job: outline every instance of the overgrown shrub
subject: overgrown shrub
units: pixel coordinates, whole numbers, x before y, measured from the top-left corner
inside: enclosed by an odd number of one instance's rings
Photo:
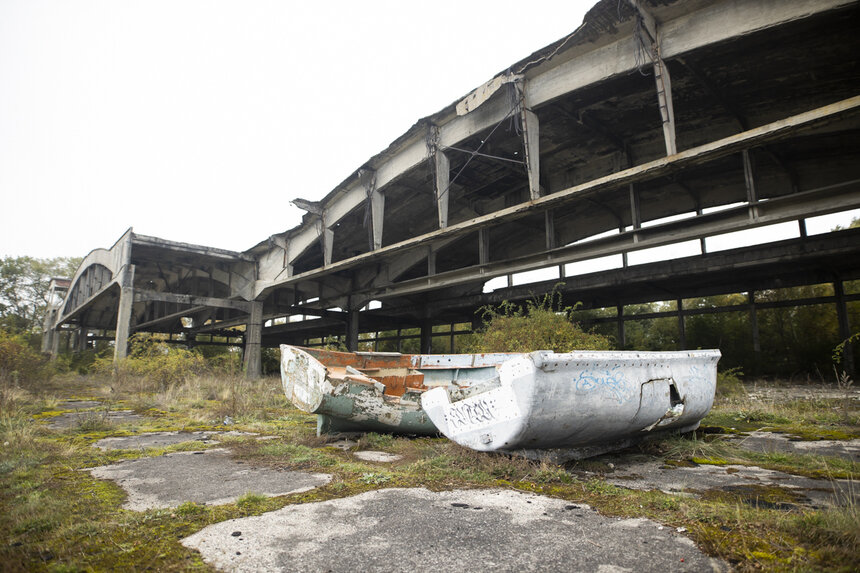
[[[47,360],[33,349],[21,335],[15,335],[0,329],[0,383],[30,383],[38,379],[43,375]]]
[[[596,333],[583,331],[579,325],[571,320],[571,314],[575,308],[562,306],[560,293],[553,291],[538,299],[530,300],[523,306],[505,301],[498,307],[489,306],[482,308],[483,327],[468,340],[466,347],[467,352],[528,352],[538,350],[549,350],[557,352],[567,352],[575,350],[608,350],[612,348],[612,341],[607,337]]]
[[[739,367],[733,367],[717,373],[716,395],[722,397],[745,397],[747,393],[742,381],[743,373]]]
[[[104,375],[111,375],[120,380],[136,377],[145,378],[163,390],[173,385],[187,382],[192,377],[203,374],[208,368],[206,361],[200,353],[175,346],[171,346],[162,340],[146,335],[138,334],[130,338],[129,343],[130,352],[127,357],[115,363],[112,357],[106,356],[96,359],[93,368],[96,373]]]

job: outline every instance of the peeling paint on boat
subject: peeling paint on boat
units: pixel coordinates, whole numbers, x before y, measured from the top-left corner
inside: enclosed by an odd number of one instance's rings
[[[476,383],[486,384],[498,379],[495,367],[511,357],[507,354],[465,355],[403,355],[396,353],[348,353],[281,345],[281,373],[285,396],[301,410],[318,415],[318,434],[351,431],[379,431],[397,433],[432,435],[440,433],[421,406],[420,397],[430,387],[451,387],[454,396],[460,396]]]

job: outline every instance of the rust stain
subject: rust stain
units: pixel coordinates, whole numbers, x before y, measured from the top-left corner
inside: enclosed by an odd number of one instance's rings
[[[420,391],[426,390],[424,383],[424,374],[412,367],[412,356],[406,355],[388,355],[351,353],[309,348],[300,348],[326,366],[329,377],[334,384],[340,381],[347,381],[374,386],[374,382],[383,384],[385,388],[384,395],[392,397],[402,397],[407,390]],[[347,366],[360,373],[348,373]]]

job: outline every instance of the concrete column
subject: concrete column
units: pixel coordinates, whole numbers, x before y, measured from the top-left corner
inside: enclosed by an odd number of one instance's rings
[[[128,351],[128,340],[130,332],[130,327],[134,294],[133,284],[134,280],[134,265],[127,265],[123,272],[120,282],[121,288],[117,317],[117,322],[115,332],[115,343],[114,362],[126,358]]]
[[[425,319],[422,323],[421,328],[420,353],[427,354],[431,353],[432,349],[432,323],[429,319]]]
[[[634,184],[629,184],[629,191],[631,214],[632,229],[637,230],[641,228],[641,215],[640,198],[638,190]]]
[[[57,310],[49,310],[46,313],[43,323],[41,345],[41,352],[48,355],[52,350],[52,339],[54,332],[54,323],[56,319]]]
[[[371,204],[372,242],[372,250],[380,249],[382,246],[384,211],[385,196],[377,190],[373,190],[371,197]]]
[[[535,200],[541,197],[539,180],[540,176],[539,147],[539,123],[537,115],[527,108],[523,107],[521,119],[522,123],[526,166],[528,176],[530,199]]]
[[[322,228],[321,235],[323,250],[324,266],[328,266],[332,263],[333,243],[333,237],[334,233],[332,229],[328,228],[323,221],[321,224]]]
[[[655,80],[663,127],[665,144],[667,156],[677,153],[675,130],[675,121],[674,117],[670,75],[668,68],[660,55],[658,47],[655,51],[655,60],[653,64],[655,75]]]
[[[370,213],[367,220],[368,224],[368,228],[369,246],[370,250],[376,250],[382,247],[382,240],[384,213],[384,206],[385,198],[383,194],[376,189],[376,173],[372,170],[363,169],[359,171],[359,180],[365,191],[367,199],[367,207]]]
[[[262,301],[252,301],[250,314],[246,325],[243,364],[246,378],[251,379],[256,379],[260,377],[262,373],[261,360],[261,343],[263,316],[263,305]]]
[[[81,326],[76,333],[76,340],[75,351],[79,353],[86,351],[88,339],[87,338],[88,330],[85,326]]]
[[[545,218],[545,242],[547,251],[556,248],[556,242],[554,226],[554,213],[550,209],[544,212]]]
[[[448,208],[450,192],[450,163],[448,157],[442,152],[437,150],[434,155],[435,169],[436,174],[435,179],[435,188],[439,229],[444,228],[448,226]]]
[[[624,305],[617,305],[617,320],[618,338],[619,346],[623,349],[626,344],[626,338],[624,318]]]
[[[359,309],[349,309],[347,324],[346,343],[347,349],[352,352],[358,351],[359,333],[360,330],[359,325]]]
[[[489,229],[484,227],[479,229],[478,238],[479,264],[483,265],[488,263],[490,254],[489,253],[490,249],[489,240]]]
[[[753,343],[753,348],[755,355],[755,370],[758,371],[760,361],[761,351],[759,331],[759,327],[757,317],[757,310],[755,302],[754,291],[750,291],[748,295],[750,320]]]
[[[757,193],[754,168],[749,150],[745,149],[742,152],[742,158],[744,171],[745,185],[747,196],[747,200],[749,204],[749,216],[751,220],[758,219],[758,209],[757,204],[758,200]]]
[[[679,339],[680,350],[686,350],[687,346],[685,324],[685,318],[683,308],[683,299],[677,299],[678,317]]]
[[[658,23],[650,12],[644,8],[640,0],[628,0],[638,13],[642,27],[642,32],[638,38],[644,48],[650,55],[653,65],[659,107],[663,124],[664,137],[667,156],[677,153],[675,131],[675,124],[671,83],[669,71],[662,57],[662,39],[658,29]]]
[[[851,331],[845,298],[842,280],[838,280],[833,283],[836,300],[839,334],[840,340],[847,340],[851,335]],[[853,351],[853,346],[851,342],[847,342],[843,349],[843,355],[842,368],[848,375],[853,377],[855,373],[855,369]]]
[[[50,351],[52,359],[56,359],[59,355],[60,335],[61,334],[58,327],[56,327],[51,329],[51,344]]]

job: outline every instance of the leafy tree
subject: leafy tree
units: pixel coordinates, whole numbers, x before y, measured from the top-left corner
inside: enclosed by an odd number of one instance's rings
[[[25,257],[3,257],[0,261],[0,327],[13,333],[30,334],[40,332],[47,302],[48,290],[51,278],[56,277],[71,277],[81,262],[80,258],[61,257],[42,259]]]

